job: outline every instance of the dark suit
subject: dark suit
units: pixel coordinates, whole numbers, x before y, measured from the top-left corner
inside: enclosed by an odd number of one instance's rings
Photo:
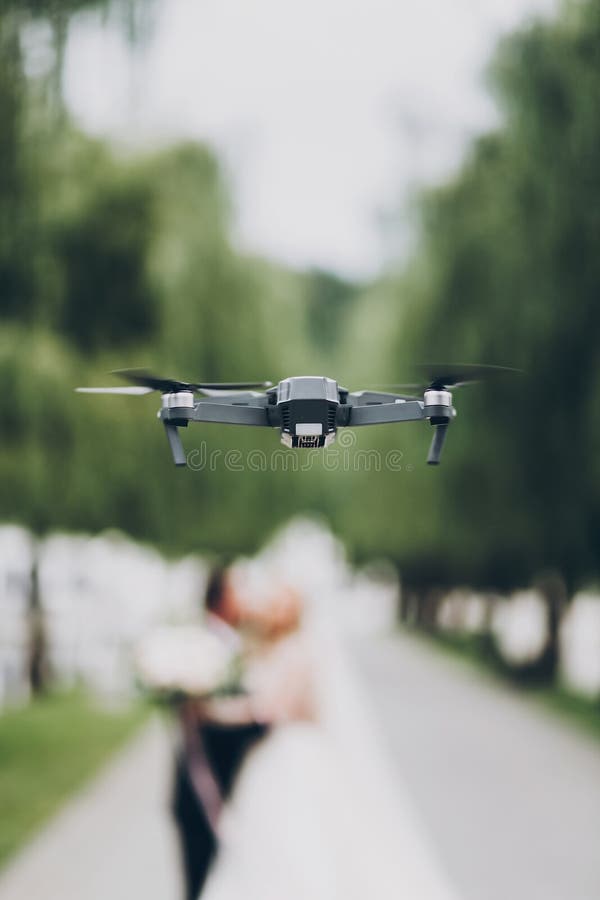
[[[198,768],[207,767],[222,798],[226,799],[234,784],[236,776],[246,753],[266,733],[266,726],[255,724],[233,726],[204,723],[198,730],[193,742],[196,746],[196,751],[190,751],[189,744],[178,756],[176,762],[172,808],[179,834],[186,885],[186,900],[197,900],[203,887],[218,847],[217,839],[213,826],[214,812],[205,810],[206,803],[194,785],[198,775]]]

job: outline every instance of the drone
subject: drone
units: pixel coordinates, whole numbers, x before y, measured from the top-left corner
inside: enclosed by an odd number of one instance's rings
[[[275,385],[271,382],[194,383],[158,377],[143,369],[118,370],[112,373],[131,383],[125,387],[80,387],[75,390],[81,393],[139,395],[160,391],[163,401],[157,415],[163,423],[175,466],[186,466],[186,458],[179,431],[193,422],[216,423],[277,428],[286,447],[312,449],[328,447],[334,442],[339,428],[417,421],[426,421],[435,428],[426,462],[430,465],[439,465],[449,425],[456,415],[451,390],[472,383],[519,371],[500,366],[462,365],[417,367],[424,377],[421,383],[406,385],[387,385],[395,388],[413,390],[411,394],[372,390],[349,391],[332,378],[317,376],[299,376],[285,378]]]

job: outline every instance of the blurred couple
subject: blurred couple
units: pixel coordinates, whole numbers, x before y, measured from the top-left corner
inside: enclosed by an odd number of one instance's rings
[[[187,685],[188,689],[177,694],[180,746],[175,769],[173,808],[179,834],[187,900],[361,900],[374,895],[380,900],[396,900],[399,896],[429,900],[449,900],[454,897],[427,846],[407,796],[401,792],[377,735],[377,728],[343,651],[335,609],[322,596],[305,617],[300,595],[274,578],[259,590],[250,590],[252,579],[238,568],[214,572],[207,589],[205,622],[197,639],[179,642],[175,670],[171,651],[166,666],[153,666],[163,691]]]
[[[207,881],[217,859],[221,874],[211,878],[207,892],[219,892],[218,883],[231,878],[231,874],[223,876],[223,869],[231,869],[231,856],[240,853],[231,846],[236,844],[236,782],[243,766],[246,773],[246,782],[254,780],[248,759],[268,753],[276,731],[286,723],[314,722],[316,715],[316,698],[310,649],[302,628],[302,602],[298,594],[287,586],[270,587],[260,596],[250,596],[236,584],[231,571],[219,567],[211,574],[206,591],[204,627],[216,638],[237,662],[236,688],[213,693],[200,699],[190,696],[180,697],[177,704],[180,738],[176,759],[172,805],[179,838],[184,875],[186,900],[196,900],[207,889]],[[248,842],[254,826],[248,822],[248,816],[260,816],[260,802],[266,799],[264,785],[244,801],[252,807],[237,818],[245,821],[243,840]],[[240,892],[244,890],[242,884],[231,887]],[[255,847],[251,852],[257,863]]]

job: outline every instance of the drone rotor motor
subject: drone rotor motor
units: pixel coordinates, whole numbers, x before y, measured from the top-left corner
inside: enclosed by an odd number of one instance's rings
[[[424,407],[426,415],[432,425],[437,425],[446,424],[451,420],[453,412],[452,395],[448,390],[432,387],[424,391]]]
[[[192,391],[175,391],[162,394],[162,404],[163,408],[172,409],[193,409],[195,404],[194,395]]]

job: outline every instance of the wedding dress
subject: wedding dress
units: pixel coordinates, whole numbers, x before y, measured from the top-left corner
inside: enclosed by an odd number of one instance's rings
[[[201,900],[400,900],[452,900],[455,896],[404,793],[379,741],[365,701],[336,640],[321,640],[316,658],[319,693],[318,724],[297,722],[278,726],[247,756],[223,820],[221,850]]]

